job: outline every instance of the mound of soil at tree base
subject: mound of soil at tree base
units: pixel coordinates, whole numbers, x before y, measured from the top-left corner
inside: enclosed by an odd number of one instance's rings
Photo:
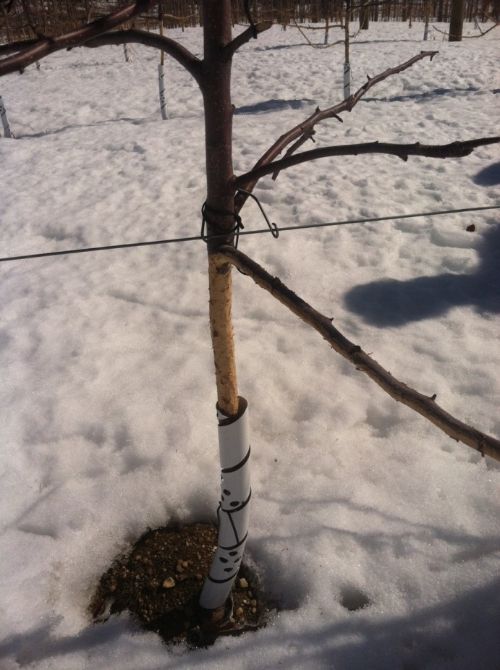
[[[227,606],[225,614],[221,612],[222,623],[207,620],[206,613],[197,605],[203,583],[208,573],[217,542],[217,529],[211,524],[196,523],[188,525],[170,526],[148,531],[137,541],[126,555],[117,558],[101,578],[90,604],[90,611],[95,622],[103,622],[110,614],[129,611],[135,620],[145,629],[157,632],[166,643],[186,642],[193,647],[211,645],[220,634],[235,635],[264,626],[269,618],[271,607],[262,594],[256,573],[246,563],[242,564],[232,592],[232,610]]]

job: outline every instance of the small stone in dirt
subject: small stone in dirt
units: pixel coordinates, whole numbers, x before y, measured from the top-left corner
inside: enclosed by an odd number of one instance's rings
[[[239,587],[243,589],[247,589],[249,586],[248,581],[244,578],[240,578],[239,581]]]
[[[169,577],[165,579],[162,584],[163,588],[168,589],[174,588],[176,584],[175,580],[171,577]]]
[[[235,616],[239,618],[243,617],[244,611],[242,607],[238,607],[235,612]]]
[[[198,572],[195,576],[198,581],[201,581],[203,578],[203,576],[199,573]]]

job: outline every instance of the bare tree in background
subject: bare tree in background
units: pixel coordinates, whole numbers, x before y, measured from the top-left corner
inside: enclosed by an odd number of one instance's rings
[[[298,151],[314,134],[316,125],[325,119],[338,118],[341,113],[350,112],[366,92],[390,76],[395,75],[428,58],[432,59],[436,52],[424,52],[367,80],[361,88],[338,104],[325,110],[318,109],[306,119],[277,139],[246,174],[235,175],[233,171],[231,77],[232,59],[238,49],[271,26],[270,22],[253,23],[248,1],[244,4],[250,25],[236,36],[232,35],[231,0],[203,0],[203,59],[199,59],[183,46],[171,38],[133,28],[115,29],[157,6],[156,0],[137,0],[75,30],[49,38],[41,36],[24,44],[6,45],[13,53],[0,60],[0,76],[15,72],[58,50],[83,46],[88,48],[136,43],[161,50],[184,67],[201,90],[204,104],[207,196],[203,209],[207,235],[209,307],[209,315],[215,370],[222,476],[221,497],[219,507],[219,541],[210,572],[201,592],[201,605],[211,626],[227,625],[227,602],[240,565],[247,536],[250,493],[249,467],[250,455],[246,400],[239,395],[232,318],[232,266],[235,266],[317,331],[329,345],[398,401],[415,410],[451,437],[493,458],[500,460],[500,441],[460,421],[443,410],[437,403],[435,398],[418,392],[397,379],[332,325],[331,320],[318,312],[252,259],[236,249],[234,243],[243,207],[258,182],[267,175],[276,176],[283,170],[324,157],[383,153],[405,160],[414,155],[439,158],[464,157],[477,147],[500,142],[500,137],[483,138],[440,145],[398,144],[379,142],[321,147],[307,151]]]
[[[450,42],[462,40],[463,26],[465,11],[465,0],[451,0],[451,9],[449,29],[449,40]]]

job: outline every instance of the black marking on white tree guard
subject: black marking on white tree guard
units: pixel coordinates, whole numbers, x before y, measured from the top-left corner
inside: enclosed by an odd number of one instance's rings
[[[250,453],[247,406],[246,399],[239,397],[239,410],[236,417],[230,418],[218,411],[219,425],[219,448],[221,468],[221,497],[217,512],[219,528],[218,533],[218,544],[209,573],[200,597],[200,605],[207,609],[215,609],[224,605],[229,595],[241,563],[248,534],[249,506],[251,495],[249,463]]]

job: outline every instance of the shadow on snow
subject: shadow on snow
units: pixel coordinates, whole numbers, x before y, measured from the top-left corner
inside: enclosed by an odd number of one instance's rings
[[[486,187],[498,185],[500,184],[500,162],[497,162],[487,166],[477,173],[473,179],[473,182],[478,185]]]
[[[360,315],[366,322],[380,327],[389,326],[401,326],[411,322],[432,318],[445,313],[454,307],[468,305],[474,306],[478,312],[500,313],[500,225],[496,224],[487,230],[477,248],[480,259],[480,263],[474,273],[468,274],[445,273],[440,275],[419,277],[404,281],[392,279],[384,279],[357,286],[348,291],[344,298],[345,304],[349,310]]]
[[[228,656],[247,658],[258,643],[260,658],[265,654],[276,660],[282,655],[286,656],[287,667],[293,669],[333,667],[337,670],[384,670],[397,667],[407,670],[415,670],[426,667],[481,668],[491,670],[497,669],[500,656],[500,637],[494,633],[500,623],[500,578],[495,578],[485,585],[412,612],[410,598],[408,602],[410,611],[403,615],[368,615],[368,608],[342,615],[342,620],[331,622],[326,619],[321,623],[311,623],[305,627],[274,625],[258,633],[245,635],[230,649],[223,642],[210,649],[181,654],[176,653],[176,668],[203,668],[208,663],[228,661]],[[121,647],[124,656],[140,648],[129,640],[120,638],[135,631],[127,621],[111,620],[103,625],[88,627],[78,635],[59,637],[52,635],[54,625],[46,624],[24,634],[14,635],[0,642],[0,659],[13,655],[20,668],[47,659],[55,660],[68,654],[79,653],[98,659],[98,648],[106,644]]]
[[[288,109],[300,109],[309,105],[315,104],[315,101],[310,99],[292,99],[288,100],[282,99],[271,99],[250,105],[241,106],[236,108],[234,112],[235,115],[242,114],[247,114],[273,112]]]
[[[476,94],[483,95],[491,91],[482,90],[477,87],[470,86],[467,88],[436,88],[428,91],[411,93],[403,95],[399,95],[383,97],[364,97],[360,102],[403,102],[412,100],[418,103],[426,102],[430,99],[446,96],[453,97],[466,96],[470,94]]]

